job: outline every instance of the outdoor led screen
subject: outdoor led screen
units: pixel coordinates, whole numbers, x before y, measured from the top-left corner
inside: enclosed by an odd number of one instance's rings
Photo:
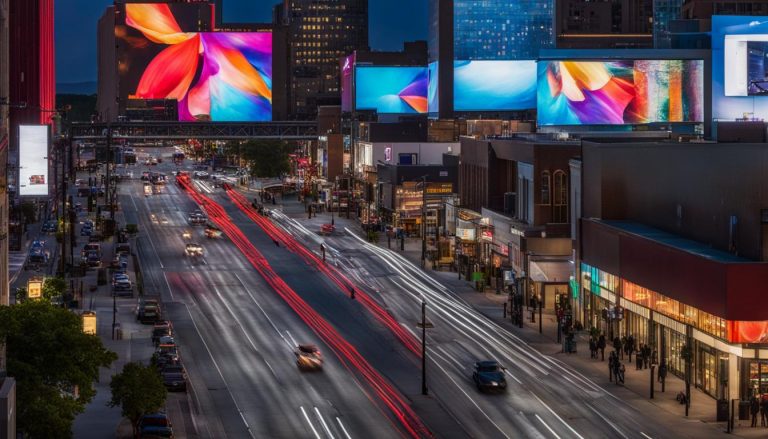
[[[536,108],[536,85],[537,77],[536,62],[531,60],[519,61],[454,61],[454,111],[506,111],[532,109]]]
[[[616,61],[539,61],[538,67],[537,117],[539,125],[622,124],[638,124],[662,122],[704,122],[703,60],[620,60]]]
[[[375,110],[379,113],[405,114],[414,113],[426,113],[428,108],[427,100],[428,84],[426,67],[390,67],[358,66],[355,71],[355,92],[356,110]]]
[[[428,113],[439,113],[438,71],[439,64],[436,60],[428,65]]]
[[[121,94],[129,99],[173,99],[178,101],[179,121],[207,120],[218,121],[270,121],[272,116],[272,34],[268,32],[215,32],[189,31],[196,25],[189,22],[189,15],[179,22],[170,4],[159,3],[155,4],[125,4],[125,26],[117,33],[120,38],[120,54]],[[193,10],[201,11],[201,5],[189,4],[198,8]]]
[[[19,195],[23,197],[26,196],[48,196],[49,192],[48,161],[49,127],[45,125],[21,125],[19,128]]]
[[[765,52],[765,45],[768,41],[768,21],[766,17],[752,16],[713,16],[711,36],[712,58],[712,117],[717,120],[752,119],[768,119],[768,100],[763,89],[768,89],[768,83],[765,83],[765,58],[760,56],[760,52]]]
[[[353,75],[356,56],[354,53],[344,58],[341,64],[341,84],[342,106],[341,110],[345,112],[350,112],[353,108]]]

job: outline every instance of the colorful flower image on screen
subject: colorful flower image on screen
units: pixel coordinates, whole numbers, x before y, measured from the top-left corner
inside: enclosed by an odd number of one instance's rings
[[[272,116],[272,35],[268,32],[183,32],[167,4],[126,4],[126,26],[139,31],[146,40],[125,39],[125,43],[140,49],[148,44],[165,46],[144,66],[135,66],[131,68],[143,68],[138,85],[130,92],[129,99],[174,99],[178,101],[179,120],[186,121],[204,120],[221,121],[270,121]]]
[[[439,72],[439,61],[434,61],[428,65],[428,113],[439,113],[439,93],[438,88],[439,80],[438,76]]]
[[[375,110],[379,113],[405,114],[412,113],[426,113],[428,108],[427,98],[428,80],[427,68],[423,67],[357,67],[355,72],[356,94],[356,110]]]
[[[614,124],[639,124],[661,122],[702,122],[704,118],[703,62],[698,60],[623,60],[606,62],[600,61],[543,61],[538,64],[537,116],[539,125]]]
[[[536,108],[536,87],[537,77],[536,62],[531,60],[520,60],[518,61],[454,61],[454,110],[459,111],[507,111],[531,109]]]

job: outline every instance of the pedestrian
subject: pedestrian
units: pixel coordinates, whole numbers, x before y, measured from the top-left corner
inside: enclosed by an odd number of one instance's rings
[[[658,355],[656,350],[653,350],[651,357],[651,364],[658,364]]]
[[[664,383],[666,377],[667,371],[667,366],[665,361],[662,361],[659,367],[658,372],[658,382],[663,383]]]
[[[273,239],[274,244],[278,247],[280,247],[280,246],[279,242],[275,239]]]
[[[610,353],[609,356],[608,364],[609,374],[609,382],[612,382],[613,380],[614,362],[614,358],[613,353]]]
[[[751,427],[756,427],[757,425],[757,414],[759,413],[760,409],[760,403],[758,399],[755,395],[753,395],[750,400],[750,413],[752,417]]]
[[[355,290],[354,286],[350,285],[350,298],[354,300],[355,298]]]
[[[647,369],[648,367],[648,363],[650,354],[649,352],[650,348],[649,345],[645,345],[642,349],[642,353],[643,369]]]
[[[590,337],[589,341],[590,357],[590,358],[595,359],[597,356],[597,344],[594,338],[595,337]]]
[[[634,337],[630,334],[627,339],[627,344],[628,344],[627,348],[628,354],[628,359],[631,364],[632,361],[632,353],[634,352],[635,348],[635,342]]]
[[[635,353],[636,355],[635,361],[636,365],[636,370],[641,370],[642,368],[642,358],[640,350],[639,350]]]
[[[613,338],[613,346],[615,350],[617,359],[618,359],[621,354],[622,350],[622,343],[621,339],[617,336]]]
[[[761,424],[764,427],[768,426],[768,394],[763,394],[760,400]]]
[[[619,369],[619,379],[622,385],[624,384],[625,372],[625,365],[622,363],[621,362]]]
[[[604,351],[606,346],[606,340],[604,334],[599,335],[598,344],[598,348],[600,351],[601,357],[601,361],[605,361],[604,355]]]

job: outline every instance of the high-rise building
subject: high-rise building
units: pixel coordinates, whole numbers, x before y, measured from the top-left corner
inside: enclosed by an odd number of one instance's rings
[[[556,44],[558,48],[645,48],[653,46],[652,30],[653,0],[562,0],[557,2],[555,26]]]
[[[671,48],[671,40],[670,23],[681,18],[683,0],[654,0],[653,9],[653,24],[654,48]]]
[[[9,52],[10,47],[9,40],[9,17],[8,0],[0,0],[0,169],[6,170],[9,147]],[[9,305],[8,267],[8,217],[7,172],[2,172],[0,176],[0,306]],[[5,364],[2,351],[0,354],[0,376],[5,368]]]
[[[19,126],[26,124],[51,125],[55,108],[55,60],[54,37],[54,0],[8,0],[9,50],[8,60],[9,72],[9,141],[7,175],[9,189],[17,187],[19,148]],[[8,191],[10,217],[8,241],[9,249],[19,249],[21,244],[21,229],[17,221],[20,216],[17,190],[13,189]],[[6,291],[4,301],[8,300]]]
[[[453,61],[490,60],[515,60],[536,59],[540,49],[554,47],[553,21],[555,13],[554,8],[555,0],[520,0],[512,2],[505,0],[429,0],[429,52],[430,72],[435,78],[430,77],[430,83],[437,79],[437,98],[434,102],[434,107],[430,108],[430,114],[443,118],[453,118]]]
[[[115,30],[115,6],[109,6],[99,20],[97,26],[97,65],[98,69],[97,94],[97,113],[100,120],[105,121],[116,121],[119,112],[118,107],[119,86]]]
[[[356,50],[368,50],[368,0],[285,0],[283,4],[277,5],[274,11],[274,23],[288,26],[289,76],[288,107],[291,118],[311,120],[317,118],[317,106],[340,105],[340,73],[339,58]]]

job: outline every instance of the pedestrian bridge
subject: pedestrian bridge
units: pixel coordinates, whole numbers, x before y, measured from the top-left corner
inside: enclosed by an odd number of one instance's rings
[[[126,122],[104,123],[72,123],[68,129],[68,134],[71,140],[100,141],[124,139],[134,141],[202,139],[200,140],[242,140],[259,139],[282,140],[310,140],[317,139],[317,123],[313,121],[286,121],[282,122],[258,122],[252,123],[230,122]]]

